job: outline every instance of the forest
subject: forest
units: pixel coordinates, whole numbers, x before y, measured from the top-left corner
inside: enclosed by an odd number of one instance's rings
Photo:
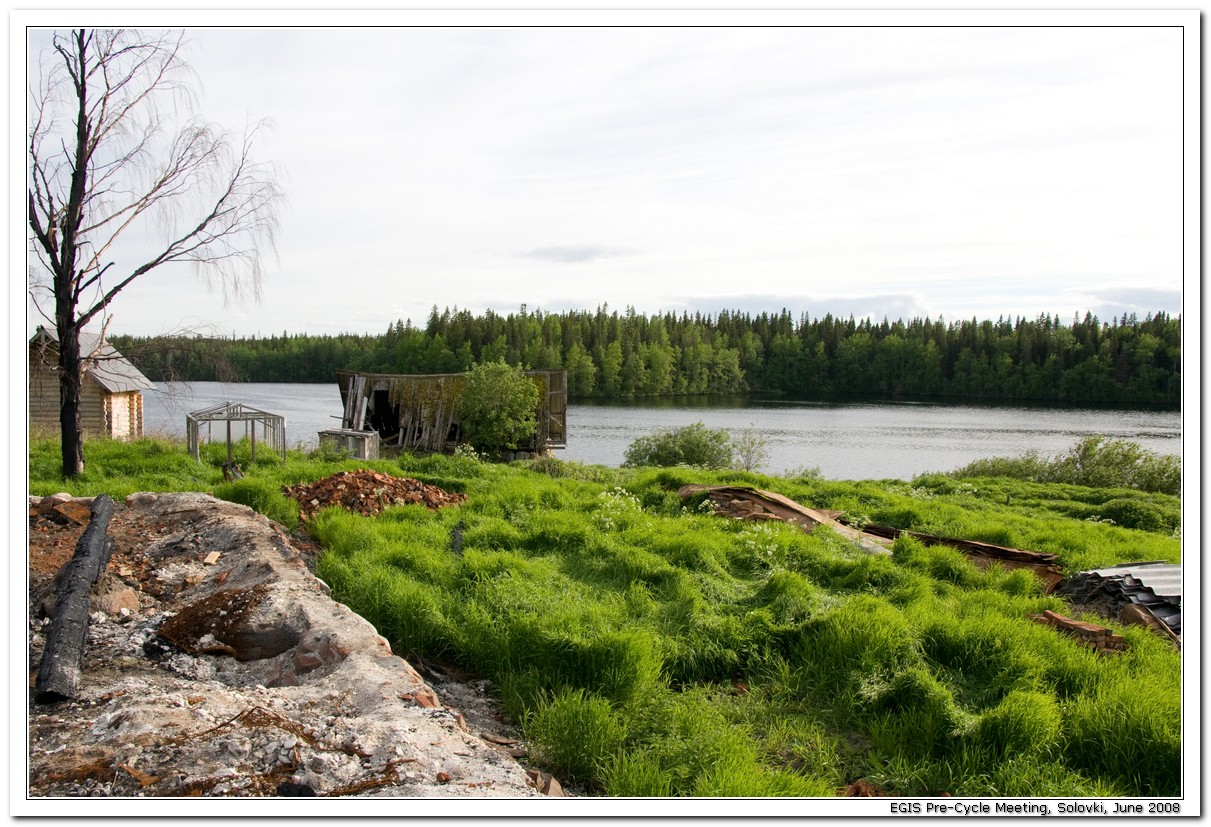
[[[111,343],[154,381],[333,382],[336,370],[414,374],[464,371],[475,363],[498,360],[534,369],[567,369],[571,398],[627,398],[690,395],[774,394],[802,398],[910,398],[1015,403],[1100,404],[1178,409],[1181,396],[1181,318],[1158,312],[1141,320],[1132,314],[1106,322],[1089,313],[1066,324],[1056,315],[1012,319],[947,321],[915,318],[908,322],[803,315],[735,312],[643,315],[628,307],[621,313],[604,305],[594,311],[530,312],[524,306],[508,315],[433,308],[423,328],[403,320],[392,323],[382,335],[348,334],[329,335],[289,334],[247,337],[110,337]]]

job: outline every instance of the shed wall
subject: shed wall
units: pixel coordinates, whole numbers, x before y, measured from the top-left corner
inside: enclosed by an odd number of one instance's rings
[[[143,431],[143,400],[139,391],[109,394],[86,374],[81,389],[80,420],[82,432],[92,435],[105,435],[122,439],[141,436]],[[33,429],[57,432],[59,428],[60,396],[58,373],[40,361],[31,359],[29,381],[29,426]]]

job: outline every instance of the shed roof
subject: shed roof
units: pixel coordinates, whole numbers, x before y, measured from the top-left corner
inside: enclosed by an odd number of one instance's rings
[[[154,389],[154,384],[131,363],[97,333],[90,331],[79,331],[80,352],[86,355],[84,372],[109,393],[118,393]],[[39,342],[58,345],[57,331],[40,326],[31,339],[31,345]]]

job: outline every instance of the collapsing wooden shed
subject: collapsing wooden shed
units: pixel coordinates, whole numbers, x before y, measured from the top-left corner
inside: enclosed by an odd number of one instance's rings
[[[376,431],[385,443],[404,449],[438,452],[452,451],[463,440],[461,428],[457,419],[456,404],[465,381],[465,373],[408,375],[337,371],[337,380],[343,404],[342,429],[353,431]],[[525,370],[539,388],[536,434],[530,444],[517,447],[539,453],[554,448],[566,447],[567,372],[562,370]]]
[[[81,429],[85,433],[120,439],[141,438],[144,428],[142,391],[155,389],[153,383],[97,333],[82,330],[79,335],[80,351],[83,358],[79,416]],[[59,342],[55,331],[39,326],[30,341],[28,373],[29,405],[29,423],[32,428],[58,429],[61,403],[58,361]]]

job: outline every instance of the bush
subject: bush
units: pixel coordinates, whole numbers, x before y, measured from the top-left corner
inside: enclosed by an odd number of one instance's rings
[[[1180,524],[1181,513],[1176,508],[1170,511],[1153,502],[1129,498],[1115,498],[1105,502],[1097,509],[1102,520],[1111,520],[1121,527],[1154,532],[1168,532]]]
[[[1066,453],[1050,459],[1042,459],[1032,451],[1016,459],[998,458],[978,460],[953,472],[952,476],[958,478],[998,476],[1044,483],[1057,483],[1106,488],[1114,487],[1177,495],[1181,490],[1181,459],[1175,456],[1155,454],[1130,441],[1108,440],[1101,436],[1089,436],[1080,440]]]
[[[469,444],[481,451],[497,451],[507,448],[513,448],[530,439],[537,429],[538,386],[518,368],[510,366],[501,361],[483,363],[475,366],[466,374],[466,381],[457,401],[459,422]]]
[[[754,471],[769,460],[769,446],[768,439],[751,425],[739,432],[733,442],[736,463],[738,468],[745,471]]]
[[[734,450],[731,439],[725,429],[709,429],[700,422],[679,428],[662,430],[636,440],[627,448],[623,465],[627,467],[640,467],[644,466],[667,467],[683,465],[714,469],[730,468],[733,460]]]

